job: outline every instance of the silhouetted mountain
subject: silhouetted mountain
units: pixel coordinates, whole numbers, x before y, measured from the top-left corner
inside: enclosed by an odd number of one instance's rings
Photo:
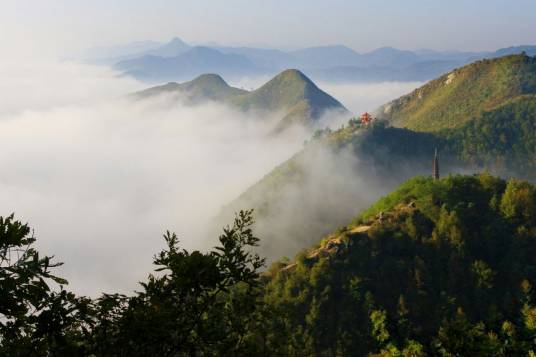
[[[153,49],[147,50],[149,51],[144,52],[144,55],[149,55],[165,57],[173,57],[178,56],[182,54],[191,49],[191,46],[187,44],[179,38],[175,37],[169,42],[163,45]]]
[[[361,54],[360,60],[357,66],[362,67],[385,67],[402,68],[422,61],[421,57],[410,51],[401,50],[390,47],[382,47],[362,55]]]
[[[361,55],[348,47],[340,45],[330,46],[311,47],[290,52],[289,53],[292,57],[293,67],[306,69],[311,68],[324,68],[327,66],[342,66],[355,64],[360,62]]]
[[[258,74],[260,70],[245,56],[234,54],[225,54],[217,50],[206,47],[194,47],[179,55],[172,57],[165,57],[150,55],[146,55],[142,57],[117,63],[114,67],[118,70],[142,80],[154,82],[160,81],[179,80],[185,80],[206,73],[217,73],[223,76],[233,78],[240,76],[244,76]]]
[[[479,59],[500,57],[509,54],[519,54],[523,52],[529,55],[536,55],[536,46],[521,46],[505,48],[492,52],[439,51],[425,49],[410,51],[388,47],[384,47],[365,53],[359,53],[342,45],[312,47],[289,51],[274,49],[212,45],[192,47],[177,37],[168,43],[139,52],[124,54],[116,59],[115,69],[144,81],[164,81],[187,80],[204,73],[217,73],[229,79],[236,79],[252,76],[272,76],[286,68],[296,68],[308,74],[315,80],[338,82],[422,81],[430,80],[454,69]],[[205,53],[197,53],[200,47],[206,49]],[[103,63],[110,63],[111,59],[107,58]],[[154,56],[168,59],[154,58],[146,56]],[[216,52],[208,53],[209,49]]]
[[[532,46],[526,45],[524,46],[517,46],[500,49],[495,52],[494,55],[498,57],[515,54],[520,54],[524,53],[529,56],[536,56],[536,46]]]
[[[245,47],[239,47],[217,46],[216,49],[224,53],[241,55],[245,56],[253,62],[257,67],[265,69],[273,69],[278,71],[287,68],[292,67],[293,59],[292,55],[283,51],[275,49],[268,49]]]

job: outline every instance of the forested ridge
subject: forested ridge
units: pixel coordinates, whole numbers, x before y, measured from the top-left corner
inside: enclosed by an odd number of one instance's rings
[[[40,255],[33,247],[34,240],[29,227],[11,216],[0,219],[0,239],[2,256],[0,314],[0,352],[4,355],[74,355],[119,356],[253,355],[336,356],[374,355],[397,356],[489,356],[530,355],[536,348],[536,293],[533,285],[536,279],[536,186],[514,179],[505,181],[485,173],[473,176],[450,176],[437,181],[426,177],[414,177],[313,247],[305,250],[291,260],[283,259],[264,269],[262,258],[250,251],[260,240],[254,235],[252,211],[238,213],[233,225],[224,229],[217,247],[208,253],[182,250],[177,235],[167,232],[164,237],[168,247],[155,256],[156,274],[151,275],[142,283],[140,292],[127,296],[111,293],[94,300],[68,293],[64,280],[53,275],[54,259]]]
[[[533,258],[536,251],[536,193],[534,185],[514,180],[506,182],[486,174],[475,176],[453,176],[435,182],[430,178],[418,177],[409,181],[364,212],[350,224],[329,236],[315,249],[303,251],[293,262],[281,262],[271,267],[266,290],[265,301],[276,308],[280,343],[283,355],[304,351],[310,355],[365,355],[369,353],[388,355],[458,355],[462,356],[523,355],[534,348],[534,292],[532,286],[536,272]]]

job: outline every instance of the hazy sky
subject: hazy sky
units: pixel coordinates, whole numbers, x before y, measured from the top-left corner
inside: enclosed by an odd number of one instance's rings
[[[413,49],[418,48],[484,50],[519,44],[536,44],[535,0],[356,0],[291,0],[254,1],[250,0],[202,0],[188,1],[164,0],[1,0],[0,5],[0,39],[5,53],[13,51],[30,55],[34,53],[67,55],[73,51],[92,46],[110,45],[139,40],[167,40],[176,35],[189,42],[205,42],[214,41],[226,44],[236,44],[291,47],[342,43],[360,51],[386,46]]]

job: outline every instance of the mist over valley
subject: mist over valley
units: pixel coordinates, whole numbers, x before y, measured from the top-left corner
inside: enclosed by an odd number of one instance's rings
[[[325,113],[314,128],[294,127],[274,136],[272,131],[282,117],[278,111],[249,113],[217,101],[205,100],[195,103],[187,103],[169,94],[143,100],[132,100],[127,95],[146,88],[145,84],[126,78],[117,77],[115,73],[100,66],[81,65],[71,62],[31,64],[37,72],[28,72],[26,66],[6,67],[2,94],[9,106],[3,106],[0,121],[3,154],[0,159],[4,170],[0,184],[4,209],[33,224],[40,248],[54,253],[66,263],[60,270],[71,282],[70,287],[78,292],[92,295],[111,290],[131,291],[150,269],[152,255],[162,244],[161,236],[166,229],[177,231],[185,248],[206,249],[216,243],[211,224],[222,208],[270,171],[300,150],[316,128],[337,127],[348,120],[350,114]],[[349,105],[361,111],[372,108],[412,89],[416,84],[355,85],[356,100]],[[330,85],[329,90],[351,99],[352,86]],[[22,73],[29,79],[25,82],[19,81]],[[263,81],[251,80],[251,86]]]
[[[0,10],[0,356],[383,356],[387,357],[462,356],[536,356],[536,50],[535,3],[523,0],[424,2],[332,1],[255,2],[247,1],[48,1],[30,2],[6,0]]]

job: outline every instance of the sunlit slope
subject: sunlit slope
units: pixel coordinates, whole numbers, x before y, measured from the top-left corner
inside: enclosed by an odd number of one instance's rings
[[[236,97],[232,102],[244,110],[258,110],[271,112],[275,112],[285,110],[286,114],[282,120],[280,125],[284,126],[296,123],[305,123],[311,119],[315,120],[320,118],[322,114],[330,110],[342,112],[347,112],[343,105],[331,96],[317,87],[314,83],[301,72],[294,69],[290,69],[284,71],[256,90]]]
[[[480,117],[454,129],[447,129],[432,133],[385,126],[380,122],[366,129],[352,123],[334,132],[321,134],[307,144],[302,151],[273,170],[224,208],[222,216],[230,217],[233,212],[245,207],[256,209],[259,225],[268,239],[264,243],[269,246],[270,241],[292,236],[294,248],[302,247],[339,225],[393,187],[418,174],[431,174],[434,148],[439,149],[441,174],[476,172],[484,170],[505,177],[519,177],[536,182],[536,95],[524,95],[508,101],[492,110],[483,112]]]
[[[448,350],[454,355],[464,355],[468,351],[478,351],[470,355],[488,355],[477,353],[482,345],[489,344],[490,351],[497,351],[497,337],[485,331],[504,332],[505,326],[521,334],[527,312],[526,304],[534,294],[529,288],[536,279],[536,267],[533,256],[536,251],[536,186],[515,180],[509,182],[484,174],[476,176],[454,176],[435,181],[430,178],[418,177],[407,182],[342,227],[327,236],[318,244],[302,251],[292,260],[283,260],[273,265],[266,274],[266,293],[264,301],[277,312],[273,338],[290,343],[275,343],[283,354],[293,350],[309,350],[328,355],[336,349],[342,355],[367,355],[387,348],[391,353],[396,350],[420,350],[420,354],[408,353],[399,355],[441,355]],[[518,345],[500,344],[505,355],[514,355]],[[378,338],[379,329],[384,333]],[[463,331],[472,335],[468,338]]]
[[[481,60],[455,70],[436,79],[406,95],[383,106],[378,111],[378,116],[390,121],[393,125],[419,131],[428,131],[433,132],[448,128],[457,128],[479,117],[486,111],[492,110],[522,95],[536,93],[536,58],[523,55],[513,55],[487,60]]]
[[[146,98],[164,94],[174,95],[172,94],[180,95],[193,102],[202,102],[207,100],[222,101],[226,101],[233,97],[247,93],[247,91],[229,86],[218,74],[204,74],[191,81],[180,83],[171,82],[164,85],[154,87],[135,93],[140,98]]]
[[[344,106],[330,95],[320,89],[308,78],[298,70],[286,70],[278,75],[256,90],[250,92],[229,86],[220,76],[213,74],[202,75],[191,81],[179,84],[173,82],[160,86],[149,88],[134,95],[139,98],[146,98],[162,94],[177,95],[191,103],[199,103],[210,100],[230,105],[243,111],[282,116],[276,129],[284,129],[295,124],[310,126],[325,114],[331,113],[339,115],[349,115]]]

